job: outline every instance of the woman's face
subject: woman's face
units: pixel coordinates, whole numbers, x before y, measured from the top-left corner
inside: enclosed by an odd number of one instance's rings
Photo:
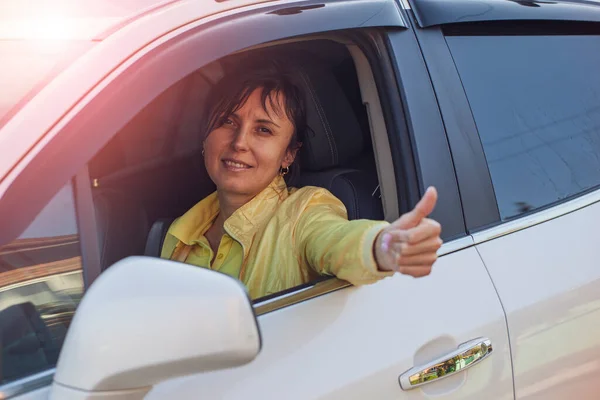
[[[219,126],[209,133],[204,143],[205,163],[208,173],[220,192],[234,195],[255,196],[268,186],[279,173],[280,167],[288,167],[294,160],[296,150],[290,150],[289,145],[295,128],[284,112],[284,99],[282,95],[273,95],[272,100],[278,107],[276,112],[271,106],[271,102],[267,99],[265,112],[261,102],[261,95],[262,89],[257,89],[248,98],[245,104],[230,116],[224,116]]]

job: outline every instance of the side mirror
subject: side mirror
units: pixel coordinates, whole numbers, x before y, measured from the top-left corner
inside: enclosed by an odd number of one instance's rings
[[[171,261],[147,257],[129,257],[114,264],[96,280],[85,295],[74,316],[59,358],[50,397],[58,399],[94,399],[101,394],[103,398],[140,399],[157,383],[168,378],[243,365],[253,360],[261,349],[261,338],[253,308],[244,286],[238,281],[226,275],[206,269]]]

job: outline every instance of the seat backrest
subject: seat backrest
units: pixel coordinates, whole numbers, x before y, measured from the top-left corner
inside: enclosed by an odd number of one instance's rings
[[[379,191],[376,182],[376,176],[363,170],[344,168],[334,168],[323,171],[303,173],[299,179],[300,186],[316,186],[326,188],[345,204],[349,220],[362,219],[382,220],[384,217],[382,207],[379,198]]]
[[[153,223],[148,235],[145,248],[144,255],[149,256],[156,257],[160,257],[162,248],[168,229],[175,219],[176,218],[161,218]]]
[[[148,218],[142,205],[137,202],[130,196],[119,190],[107,188],[93,190],[93,199],[98,227],[98,236],[100,255],[101,269],[104,270],[119,260],[127,256],[144,254],[144,247],[149,225]]]
[[[363,154],[364,146],[364,136],[354,110],[348,98],[336,79],[335,75],[325,66],[305,68],[300,84],[306,93],[307,123],[314,133],[306,136],[301,153],[301,161],[302,173],[299,179],[299,186],[319,186],[327,189],[344,203],[347,209],[349,219],[373,219],[380,220],[384,218],[382,206],[379,196],[376,168],[372,154]]]

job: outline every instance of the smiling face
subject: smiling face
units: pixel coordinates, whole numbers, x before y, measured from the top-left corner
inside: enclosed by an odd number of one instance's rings
[[[290,148],[290,143],[294,134],[294,126],[287,116],[285,111],[285,98],[280,92],[272,92],[264,104],[261,95],[264,88],[258,88],[252,92],[244,103],[230,115],[221,116],[215,128],[208,135],[204,143],[205,163],[208,173],[220,193],[235,196],[254,197],[269,185],[279,173],[281,167],[289,167],[294,160],[297,149]]]

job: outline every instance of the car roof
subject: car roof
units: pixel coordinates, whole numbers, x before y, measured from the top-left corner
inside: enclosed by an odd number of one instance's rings
[[[67,40],[94,40],[100,34],[110,28],[180,0],[66,0],[30,0],[26,1],[18,0],[0,1],[0,40],[60,39]]]
[[[543,21],[567,21],[600,22],[600,1],[586,0],[408,0],[420,26],[425,27],[456,23],[492,21],[524,21],[528,20]]]
[[[83,0],[5,0],[0,2],[0,40],[54,39],[77,40],[101,40],[111,33],[139,18],[168,6],[185,0]],[[208,15],[212,12],[215,7],[210,7],[208,3],[223,3],[223,9],[230,8],[229,3],[234,8],[267,2],[276,0],[192,0],[205,6]]]

